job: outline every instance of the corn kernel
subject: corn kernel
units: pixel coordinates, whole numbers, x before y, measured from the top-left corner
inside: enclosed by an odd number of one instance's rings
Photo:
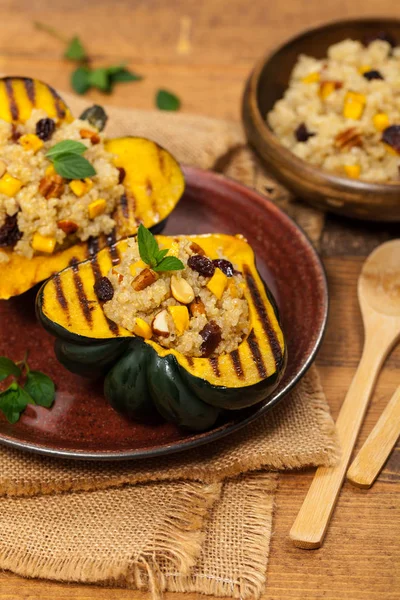
[[[139,260],[134,263],[130,265],[129,270],[130,268],[130,272],[133,277],[136,277],[138,268],[139,269],[143,269],[147,267],[147,265],[141,260]]]
[[[51,164],[46,168],[45,172],[45,176],[47,176],[49,177],[56,174],[56,171],[53,165]]]
[[[137,336],[147,339],[151,339],[152,335],[153,335],[152,330],[150,326],[144,319],[137,317],[135,320],[135,324],[133,329],[133,333]]]
[[[10,197],[15,196],[17,192],[22,188],[22,182],[17,179],[13,177],[7,172],[0,178],[0,193],[4,194]]]
[[[355,179],[359,178],[361,172],[361,168],[360,165],[356,164],[354,165],[344,165],[344,169],[347,176]]]
[[[178,336],[182,335],[189,327],[189,312],[186,306],[169,306],[168,309],[172,317],[175,326],[176,332]]]
[[[320,81],[320,73],[318,72],[313,72],[307,75],[308,76],[303,77],[301,81],[308,84],[311,83],[316,83]]]
[[[55,249],[56,241],[55,237],[47,236],[42,236],[40,233],[36,232],[33,237],[32,244],[32,248],[37,252],[41,252],[49,254],[53,253],[54,249]]]
[[[363,65],[358,68],[359,73],[362,75],[372,70],[372,67],[369,65]]]
[[[343,117],[354,120],[359,120],[363,113],[366,102],[365,95],[354,92],[349,91],[346,95],[344,100],[343,113]]]
[[[107,204],[105,199],[99,199],[90,203],[88,208],[89,214],[89,219],[93,219],[102,214],[106,211]]]
[[[72,180],[69,185],[74,194],[78,197],[80,197],[87,193],[92,189],[93,185],[92,179],[86,178],[83,180]]]
[[[206,287],[219,299],[221,299],[227,285],[228,281],[228,277],[218,268],[214,271],[214,274],[208,282]]]
[[[389,125],[390,124],[388,115],[385,113],[377,113],[373,118],[373,123],[375,128],[380,132],[385,130]]]
[[[39,137],[34,134],[24,134],[26,135],[22,135],[19,139],[19,142],[23,147],[25,151],[31,150],[35,153],[40,149],[43,147],[44,143]]]
[[[326,99],[331,93],[335,91],[336,87],[335,82],[331,81],[325,81],[320,84],[319,94],[321,98],[322,99]]]

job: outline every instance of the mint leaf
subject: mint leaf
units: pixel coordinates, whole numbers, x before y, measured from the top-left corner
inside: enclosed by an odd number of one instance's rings
[[[156,260],[157,264],[160,263],[165,256],[168,252],[168,249],[162,249],[164,250],[159,250],[156,256]]]
[[[51,147],[45,155],[47,158],[54,159],[58,156],[66,153],[83,154],[88,148],[82,143],[77,141],[71,140],[64,140]]]
[[[72,153],[58,155],[53,161],[54,167],[58,174],[67,179],[82,179],[96,175],[96,171],[90,162],[81,155]]]
[[[86,67],[81,66],[74,71],[71,76],[71,85],[74,90],[77,94],[82,95],[86,93],[90,89],[89,76],[90,70]]]
[[[19,377],[21,375],[21,371],[17,365],[9,358],[0,356],[0,381],[2,381],[11,375],[15,377]]]
[[[109,72],[107,68],[97,68],[88,72],[88,81],[89,85],[97,88],[104,92],[111,92],[111,84]]]
[[[156,105],[160,110],[175,111],[179,110],[181,103],[179,98],[174,94],[164,89],[159,89],[156,95]]]
[[[122,68],[114,73],[110,73],[110,76],[112,84],[136,81],[140,81],[144,77],[125,68]]]
[[[0,394],[0,409],[4,414],[6,418],[11,424],[16,423],[19,419],[20,415],[25,409],[27,405],[34,402],[30,396],[16,383],[12,383],[8,389]]]
[[[137,237],[139,249],[139,253],[142,260],[151,267],[155,267],[157,265],[157,261],[156,257],[159,250],[157,241],[151,232],[147,228],[140,224]]]
[[[32,397],[36,404],[48,408],[53,404],[55,396],[55,386],[51,378],[39,371],[30,371],[27,377],[24,390]]]
[[[161,262],[152,268],[157,272],[162,271],[174,271],[184,269],[184,264],[177,258],[172,256],[168,256],[163,258]]]
[[[87,60],[88,56],[81,41],[78,36],[74,36],[71,40],[64,54],[64,58],[74,61],[80,61]]]

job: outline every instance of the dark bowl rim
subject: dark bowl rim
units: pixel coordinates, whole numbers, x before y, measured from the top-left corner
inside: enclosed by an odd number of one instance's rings
[[[218,173],[190,166],[183,166],[184,174],[192,174],[193,180],[199,176],[204,180],[210,179],[215,180],[221,185],[227,185],[234,188],[244,188],[247,194],[253,197],[256,202],[268,205],[268,209],[279,214],[289,222],[290,226],[298,230],[303,243],[309,250],[321,277],[321,300],[323,308],[319,330],[313,345],[301,368],[283,388],[259,409],[243,420],[235,422],[227,427],[221,426],[214,431],[201,433],[195,439],[161,446],[155,449],[102,452],[84,451],[73,451],[66,449],[54,449],[48,446],[27,442],[23,442],[3,436],[0,440],[1,444],[21,450],[63,459],[103,461],[138,460],[176,453],[216,441],[241,429],[267,412],[277,404],[293,389],[306,373],[314,361],[323,340],[326,330],[329,308],[329,294],[326,270],[318,253],[305,232],[292,218],[279,208],[268,198],[262,195],[255,190],[231,178]]]
[[[243,98],[243,108],[248,105],[255,121],[254,125],[263,135],[264,139],[287,163],[307,171],[315,177],[323,179],[328,183],[349,192],[370,192],[378,194],[400,192],[400,182],[377,183],[360,180],[353,180],[347,177],[336,175],[318,167],[298,157],[291,151],[283,146],[277,137],[268,125],[259,108],[257,98],[261,74],[265,67],[272,58],[285,47],[298,41],[302,38],[316,32],[330,29],[342,25],[357,23],[368,23],[390,21],[400,26],[400,18],[378,16],[342,19],[335,20],[319,25],[307,28],[278,44],[259,59],[249,75]]]

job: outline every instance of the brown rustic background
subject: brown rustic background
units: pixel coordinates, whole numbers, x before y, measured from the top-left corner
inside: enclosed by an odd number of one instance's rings
[[[62,47],[56,40],[33,28],[34,20],[50,24],[66,35],[79,34],[98,64],[125,61],[145,77],[143,82],[118,86],[107,102],[117,105],[148,109],[153,107],[156,88],[167,87],[182,98],[182,111],[236,120],[240,120],[240,103],[243,84],[255,60],[275,44],[306,27],[337,18],[380,15],[400,17],[400,7],[392,0],[283,0],[272,2],[265,0],[122,0],[115,2],[111,0],[0,0],[0,72],[41,78],[59,89],[69,89],[70,64],[61,61]],[[288,540],[288,532],[312,479],[312,472],[284,474],[280,478],[273,539],[268,574],[268,590],[263,600],[375,600],[400,600],[400,453],[398,448],[389,461],[375,486],[368,492],[358,491],[346,483],[323,548],[312,552],[295,549]],[[399,235],[400,226],[364,225],[336,217],[328,217],[324,233],[322,251],[328,275],[332,301],[328,331],[318,361],[327,396],[335,416],[349,385],[361,353],[362,327],[356,299],[356,282],[364,257],[380,242]],[[145,593],[25,580],[4,572],[0,577],[0,600],[30,599],[123,600],[145,600]],[[399,381],[400,353],[399,347],[388,361],[380,379],[359,442],[364,440]],[[195,596],[171,595],[170,600],[193,600]],[[90,96],[100,104],[105,98],[97,93]]]

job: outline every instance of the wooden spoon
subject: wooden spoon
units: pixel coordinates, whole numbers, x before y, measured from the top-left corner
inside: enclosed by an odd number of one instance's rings
[[[290,536],[296,546],[307,549],[313,549],[321,546],[331,516],[342,485],[352,452],[378,375],[386,357],[400,337],[400,240],[395,240],[381,245],[369,256],[364,265],[358,283],[358,297],[364,324],[365,336],[363,353],[357,370],[342,406],[336,423],[342,454],[339,464],[335,467],[318,469],[295,522],[290,532]]]

